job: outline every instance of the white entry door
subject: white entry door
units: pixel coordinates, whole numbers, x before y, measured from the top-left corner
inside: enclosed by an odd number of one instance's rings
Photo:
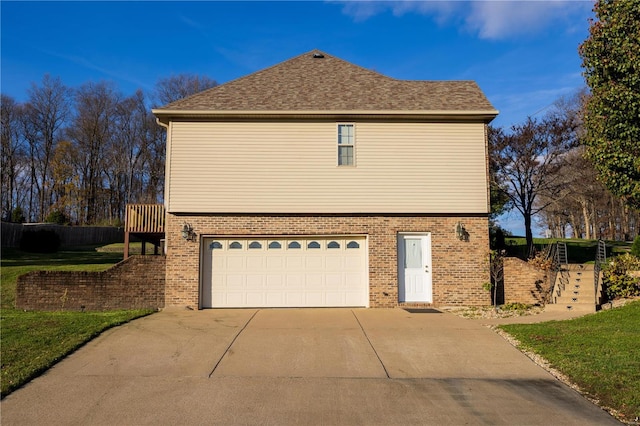
[[[400,234],[398,240],[398,258],[399,280],[399,302],[421,302],[432,303],[432,297],[431,250],[431,241],[430,234]]]

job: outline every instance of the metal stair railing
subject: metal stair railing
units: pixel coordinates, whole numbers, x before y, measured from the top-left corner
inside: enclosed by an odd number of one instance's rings
[[[554,296],[559,297],[562,291],[564,290],[569,279],[568,272],[568,265],[567,248],[565,242],[558,241],[550,248],[548,256],[554,260],[554,265],[550,279],[551,279],[550,291],[551,293],[549,299],[550,303],[555,303],[556,300]],[[561,276],[560,283],[556,286],[557,276],[559,272]]]
[[[600,272],[602,271],[602,267],[606,262],[606,245],[605,241],[600,239],[598,242],[596,253],[596,257],[594,267],[594,287],[595,301],[596,305],[599,305],[598,291],[600,284]]]
[[[555,243],[550,245],[547,254],[547,259],[553,259],[553,265],[550,271],[550,284],[549,288],[546,302],[548,303],[552,301],[553,297],[553,292],[555,285],[556,280],[558,271],[557,258],[556,259],[557,251],[557,244]]]
[[[565,242],[560,241],[556,243],[557,247],[557,260],[559,265],[567,265],[568,263],[567,247]]]

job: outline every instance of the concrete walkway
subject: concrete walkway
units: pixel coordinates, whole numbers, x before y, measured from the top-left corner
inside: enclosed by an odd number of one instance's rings
[[[39,377],[1,402],[2,425],[55,425],[232,424],[421,425],[478,424],[501,425],[594,425],[619,424],[616,420],[558,381],[481,323],[445,313],[409,313],[401,309],[271,309],[255,310],[164,311],[108,331]]]

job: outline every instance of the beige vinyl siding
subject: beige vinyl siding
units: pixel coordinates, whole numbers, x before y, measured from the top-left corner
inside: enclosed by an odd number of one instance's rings
[[[167,200],[169,212],[212,213],[487,213],[487,186],[484,129],[483,123],[355,123],[355,166],[337,166],[337,122],[173,122],[170,128],[168,190]]]

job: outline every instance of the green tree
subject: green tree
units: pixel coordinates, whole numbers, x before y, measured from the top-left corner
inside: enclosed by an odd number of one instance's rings
[[[591,21],[589,36],[579,49],[583,61],[584,75],[591,92],[591,97],[587,102],[585,119],[587,155],[597,169],[599,178],[614,194],[624,199],[628,205],[636,209],[640,209],[640,0],[602,0],[597,2],[594,8],[596,19]]]
[[[635,256],[640,258],[640,235],[638,235],[634,240],[634,241],[631,248],[630,253]]]

